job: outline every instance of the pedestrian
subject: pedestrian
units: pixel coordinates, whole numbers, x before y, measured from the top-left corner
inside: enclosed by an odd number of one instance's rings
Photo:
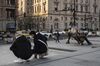
[[[88,45],[92,45],[92,44],[88,39],[87,37],[83,32],[81,38],[82,38],[86,41]],[[83,44],[82,43],[82,45],[83,45]]]
[[[77,31],[73,34],[73,38],[79,43],[77,44],[83,45],[84,38],[83,40],[81,36],[81,35],[78,29],[75,30]]]
[[[34,54],[34,58],[38,58],[39,55],[39,58],[42,58],[47,55],[48,50],[47,43],[47,38],[43,35],[39,33],[37,35],[35,31],[31,31],[30,34],[31,35],[32,35],[34,39],[33,38],[34,46],[33,52]]]
[[[93,44],[89,41],[84,33],[79,33],[81,32],[77,29],[76,30],[76,31],[75,35],[74,33],[75,37],[73,36],[76,41],[77,39],[77,42],[81,45],[83,45],[83,42],[86,41],[88,45],[92,45]]]
[[[69,28],[68,33],[68,38],[66,44],[70,44],[70,40],[72,35],[71,30],[71,28]]]
[[[32,52],[31,45],[30,41],[25,37],[27,36],[22,35],[21,36],[17,38],[11,46],[10,49],[14,54],[15,56],[21,60],[22,61],[18,61],[18,62],[29,61],[29,59],[32,55],[33,53]]]
[[[55,32],[56,42],[60,43],[58,42],[60,42],[59,38],[60,40],[60,35],[58,29],[56,33]]]

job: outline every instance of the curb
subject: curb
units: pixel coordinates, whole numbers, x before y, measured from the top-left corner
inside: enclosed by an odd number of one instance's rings
[[[66,49],[62,48],[52,47],[47,47],[50,49],[63,51],[74,52],[78,51],[76,50]]]

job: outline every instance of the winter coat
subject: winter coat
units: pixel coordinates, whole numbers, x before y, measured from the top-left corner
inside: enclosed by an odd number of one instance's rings
[[[14,54],[16,57],[26,60],[30,58],[32,55],[33,54],[31,48],[31,44],[28,39],[24,36],[23,35],[19,37],[18,37],[11,46],[10,49]]]
[[[34,41],[33,39],[34,43],[34,46],[33,53],[40,54],[47,52],[48,49],[47,44],[47,38],[43,35],[39,33],[38,34],[34,36]]]

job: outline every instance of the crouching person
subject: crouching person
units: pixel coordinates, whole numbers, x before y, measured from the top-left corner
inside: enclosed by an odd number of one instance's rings
[[[33,38],[34,46],[33,50],[34,58],[38,58],[39,55],[39,58],[42,58],[48,54],[47,52],[48,52],[47,39],[45,36],[39,33],[37,35],[35,31],[31,31],[30,34],[31,35],[32,35],[34,39]]]
[[[26,38],[27,37],[23,35],[19,37],[18,37],[11,46],[10,49],[13,53],[13,54],[19,59],[13,62],[20,62],[27,61],[28,62],[30,57],[31,57],[33,53],[31,48],[31,44],[30,41]]]

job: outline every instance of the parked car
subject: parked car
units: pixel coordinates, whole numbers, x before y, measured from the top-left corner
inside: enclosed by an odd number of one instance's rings
[[[92,37],[97,36],[97,33],[94,31],[90,31],[92,32],[89,32],[87,36]]]
[[[50,38],[52,34],[44,31],[43,31],[39,33],[41,33],[41,34],[47,37],[48,40]]]
[[[95,32],[97,33],[97,36],[100,36],[100,31]]]
[[[59,34],[66,34],[66,32],[64,31],[59,31]],[[53,34],[57,33],[58,32],[53,32]]]
[[[61,39],[67,38],[65,37],[67,36],[65,31],[59,31],[60,36],[60,40]],[[52,37],[55,38],[55,34],[58,32],[53,32],[53,33]]]

